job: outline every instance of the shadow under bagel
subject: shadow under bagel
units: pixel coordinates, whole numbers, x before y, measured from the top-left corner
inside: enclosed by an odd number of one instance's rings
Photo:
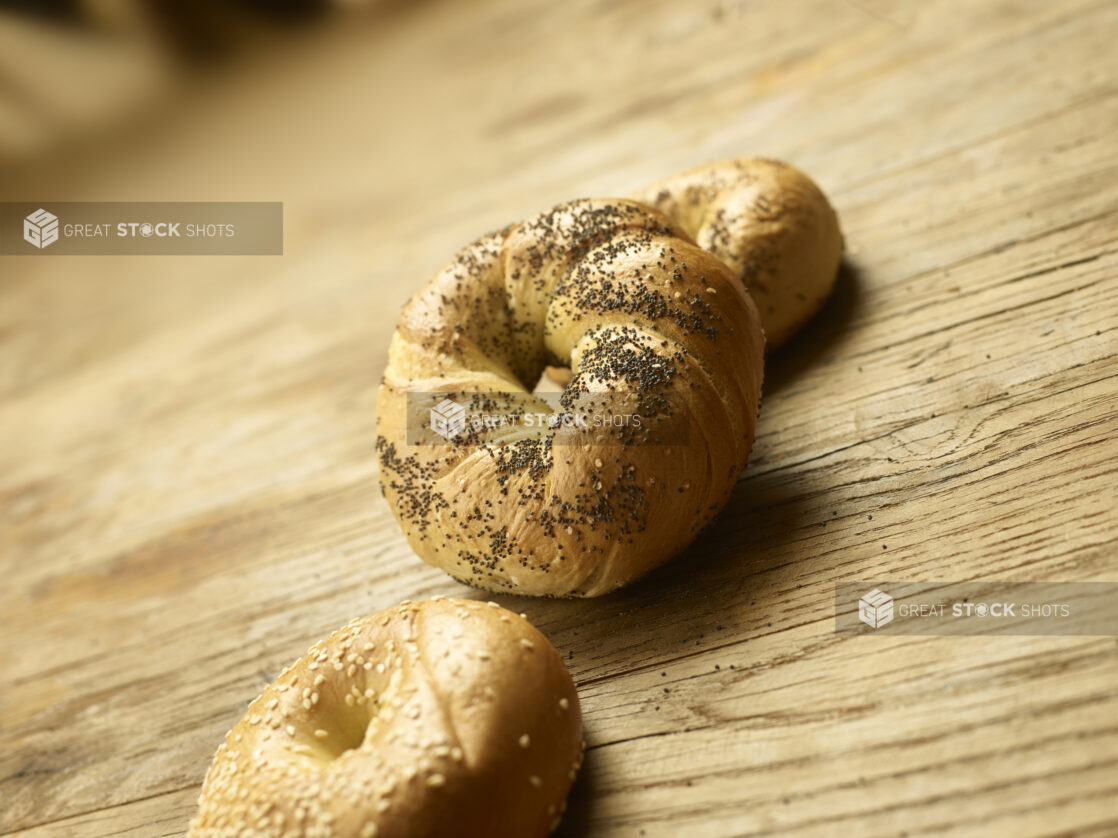
[[[808,369],[824,360],[826,355],[843,337],[849,324],[861,306],[859,287],[863,284],[858,266],[845,255],[839,267],[832,292],[823,305],[785,345],[765,357],[765,376],[762,392],[762,414],[765,398],[776,395]]]

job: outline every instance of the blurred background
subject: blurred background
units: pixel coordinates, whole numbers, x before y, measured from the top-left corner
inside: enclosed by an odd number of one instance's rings
[[[49,0],[45,2],[6,0],[1,4],[4,90],[0,143],[0,152],[8,163],[51,152],[63,144],[113,132],[172,104],[203,69],[227,75],[233,58],[258,58],[286,38],[292,40],[326,24],[344,4],[306,0],[207,0],[189,4],[135,0]],[[381,11],[390,4],[386,0],[377,6]]]

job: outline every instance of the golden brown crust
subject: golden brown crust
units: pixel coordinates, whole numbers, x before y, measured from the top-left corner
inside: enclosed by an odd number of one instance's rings
[[[258,838],[489,838],[496,836],[545,836],[557,823],[582,756],[581,717],[575,688],[558,652],[526,619],[491,604],[442,598],[400,606],[354,621],[314,646],[256,699],[219,748],[208,772],[190,838],[227,838],[249,834]]]
[[[414,550],[427,562],[474,586],[526,594],[594,596],[611,591],[647,572],[685,547],[724,505],[751,449],[761,386],[763,339],[755,306],[735,274],[659,212],[637,202],[621,199],[571,202],[487,237],[462,250],[401,312],[377,406],[382,489]],[[572,413],[644,416],[641,432],[614,427],[583,430],[511,428],[471,431],[445,444],[412,444],[408,431],[431,405],[448,396],[472,410],[506,414],[518,407],[551,412],[529,396],[545,365],[559,361],[573,370],[563,403]]]
[[[786,163],[759,158],[743,158],[706,165],[675,175],[634,193],[633,198],[651,204],[678,223],[699,245],[722,259],[742,278],[758,306],[768,351],[779,348],[818,310],[833,288],[844,246],[836,215],[821,190],[804,174]]]

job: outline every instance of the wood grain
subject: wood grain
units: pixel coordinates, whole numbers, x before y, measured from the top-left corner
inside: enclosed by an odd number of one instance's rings
[[[0,178],[3,200],[284,200],[284,257],[4,259],[0,266],[0,535],[5,583],[0,589],[0,834],[27,836],[183,835],[213,749],[258,691],[313,641],[355,615],[434,593],[477,596],[413,557],[379,494],[374,450],[376,389],[397,307],[464,241],[566,197],[617,194],[691,164],[748,153],[785,157],[812,174],[835,200],[849,249],[837,294],[804,334],[770,362],[755,454],[727,510],[688,552],[628,591],[588,603],[495,597],[527,614],[565,653],[583,698],[589,753],[562,835],[1035,836],[1118,834],[1118,644],[1113,637],[835,637],[833,585],[848,578],[1116,580],[1118,469],[1118,80],[1112,48],[1118,8],[1108,2],[583,2],[552,4],[497,1],[420,4],[314,31],[214,82],[199,81],[164,113]]]

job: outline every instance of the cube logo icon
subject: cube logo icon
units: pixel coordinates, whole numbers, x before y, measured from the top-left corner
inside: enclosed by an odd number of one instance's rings
[[[59,236],[58,228],[59,222],[57,216],[41,208],[24,218],[23,236],[26,241],[36,247],[41,249],[46,247],[58,240]]]
[[[875,588],[863,596],[859,601],[859,619],[871,627],[876,629],[884,626],[893,621],[894,615],[894,598],[879,589]]]
[[[437,434],[448,440],[453,440],[466,426],[465,409],[448,398],[444,400],[430,410],[430,427]]]

